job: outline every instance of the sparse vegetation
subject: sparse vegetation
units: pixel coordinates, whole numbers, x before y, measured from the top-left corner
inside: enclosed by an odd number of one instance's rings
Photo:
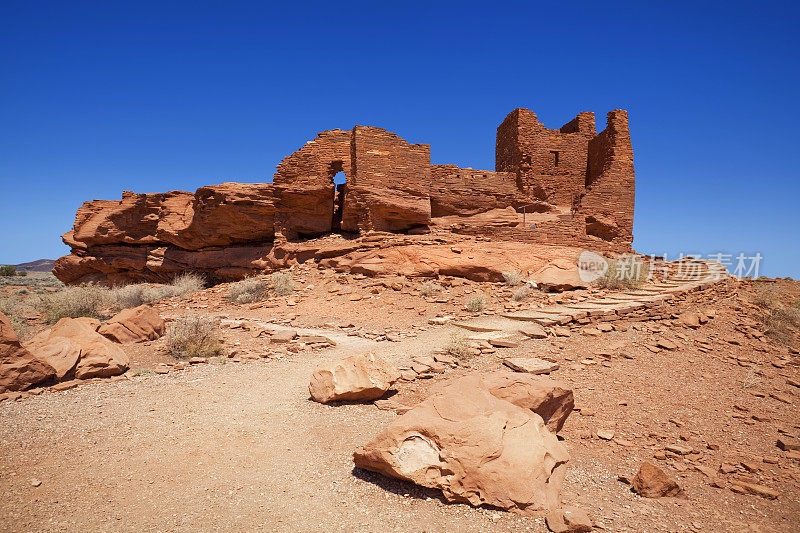
[[[202,290],[206,285],[206,280],[202,275],[195,273],[185,273],[175,277],[170,285],[173,291],[172,297],[185,297],[195,292]]]
[[[23,286],[33,291],[40,292],[44,292],[48,290],[64,288],[64,284],[60,281],[50,272],[26,272],[25,276],[0,276],[0,286]],[[26,271],[19,271],[18,273]]]
[[[12,326],[19,338],[23,338],[27,334],[28,324],[24,317],[28,308],[23,301],[12,297],[0,297],[0,312],[7,316]]]
[[[604,274],[595,281],[596,285],[602,288],[614,290],[634,289],[641,286],[646,280],[649,274],[649,267],[647,263],[635,255],[624,255],[614,259],[607,259],[608,267]]]
[[[512,291],[512,299],[515,301],[523,301],[529,297],[530,290],[527,285],[523,285],[516,288]]]
[[[104,309],[110,306],[112,301],[109,289],[92,284],[68,287],[61,291],[45,295],[42,299],[43,313],[47,322],[52,323],[66,317],[74,318],[81,317],[89,317],[100,318]]]
[[[177,320],[169,324],[166,337],[166,344],[169,353],[178,358],[205,357],[219,356],[224,348],[218,337],[218,327],[215,321],[207,318],[197,317],[185,317]]]
[[[504,279],[506,284],[510,286],[515,286],[519,285],[524,281],[524,277],[522,273],[518,271],[514,270],[513,271],[503,272],[502,275]]]
[[[475,294],[469,298],[466,306],[469,311],[474,312],[479,312],[484,308],[485,304],[485,296],[482,294]]]
[[[231,284],[226,293],[226,298],[231,301],[242,304],[260,301],[266,298],[268,289],[268,285],[265,280],[255,277],[250,277]]]
[[[291,273],[283,271],[284,272],[276,272],[271,275],[272,291],[279,296],[285,296],[292,293],[295,289],[295,285]]]
[[[469,359],[473,354],[473,350],[470,343],[464,335],[458,334],[453,334],[449,343],[444,348],[447,354],[461,360]]]
[[[758,286],[751,300],[757,306],[761,309],[760,319],[764,327],[764,333],[776,341],[786,345],[794,345],[800,335],[800,300],[790,301],[788,296],[773,286]]]
[[[420,294],[425,297],[429,297],[433,295],[439,291],[442,288],[433,281],[425,281],[420,288]]]
[[[171,286],[162,285],[140,284],[132,284],[111,289],[112,299],[118,308],[123,309],[137,307],[141,305],[150,303],[172,296],[173,292]]]

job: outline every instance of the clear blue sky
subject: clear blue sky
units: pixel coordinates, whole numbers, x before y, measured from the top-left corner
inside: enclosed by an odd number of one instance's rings
[[[800,239],[797,235],[800,189],[800,10],[795,2],[552,2],[449,4],[312,2],[288,3],[225,1],[70,1],[0,0],[0,263],[13,263],[66,254],[58,236],[70,228],[82,200],[119,198],[122,191],[151,192],[194,188],[227,180],[270,181],[277,163],[322,130],[364,124],[384,127],[413,142],[431,143],[432,161],[493,170],[496,127],[514,107],[529,107],[549,127],[559,127],[583,110],[595,111],[601,130],[608,110],[620,107],[629,111],[636,166],[637,194],[634,248],[645,253],[761,253],[763,273],[800,278]]]

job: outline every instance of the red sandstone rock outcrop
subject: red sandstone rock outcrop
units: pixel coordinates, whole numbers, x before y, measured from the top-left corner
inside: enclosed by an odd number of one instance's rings
[[[53,367],[33,356],[29,351],[22,347],[16,334],[13,329],[9,320],[4,314],[0,312],[0,392],[23,390],[34,385],[55,379],[56,373]]]
[[[338,232],[365,234],[372,231],[426,233],[432,225],[459,233],[490,237],[494,240],[590,248],[599,251],[629,251],[632,239],[634,180],[631,144],[626,112],[618,110],[609,113],[607,129],[596,135],[593,113],[583,113],[557,131],[543,127],[530,110],[518,109],[509,114],[497,130],[496,171],[465,169],[450,165],[430,165],[430,145],[412,144],[384,129],[364,126],[323,132],[279,163],[272,183],[255,184],[229,183],[203,187],[193,193],[180,191],[148,194],[124,193],[120,201],[96,200],[84,203],[77,213],[73,229],[62,237],[73,253],[56,261],[53,273],[65,283],[100,282],[111,284],[139,281],[165,282],[184,271],[200,271],[212,282],[239,279],[260,270],[280,268],[290,260],[318,260],[336,255],[293,255],[286,242]],[[452,274],[479,277],[466,260],[452,269]],[[347,182],[337,187],[332,179],[339,172],[345,172]],[[521,219],[515,208],[525,212]]]
[[[426,487],[440,489],[447,500],[467,502],[475,506],[486,505],[527,513],[538,510],[556,507],[569,456],[565,448],[545,426],[541,417],[533,412],[492,395],[487,389],[462,381],[439,394],[434,395],[395,420],[372,441],[354,453],[354,460],[357,467],[413,482]]]
[[[108,377],[121,374],[128,369],[129,361],[127,354],[116,344],[96,332],[89,324],[77,319],[63,318],[50,328],[38,334],[24,345],[35,357],[47,363],[55,369],[57,379],[71,378],[86,379],[96,377]]]
[[[144,305],[135,308],[122,310],[106,322],[97,328],[98,333],[109,339],[119,343],[134,342],[140,342],[157,339],[165,333],[165,321],[152,307]]]
[[[323,364],[313,372],[309,386],[309,392],[313,400],[322,403],[328,403],[334,401],[367,401],[379,398],[399,379],[400,373],[390,362],[378,356],[371,354],[348,357]]]

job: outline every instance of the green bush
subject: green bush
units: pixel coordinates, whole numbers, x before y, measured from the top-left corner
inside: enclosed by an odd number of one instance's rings
[[[15,267],[11,265],[3,265],[5,266],[0,266],[0,276],[9,277],[18,275]]]

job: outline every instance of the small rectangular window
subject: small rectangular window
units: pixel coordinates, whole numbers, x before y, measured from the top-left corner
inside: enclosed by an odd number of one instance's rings
[[[551,155],[552,153],[553,166],[558,166],[559,164],[559,151],[550,151]]]

